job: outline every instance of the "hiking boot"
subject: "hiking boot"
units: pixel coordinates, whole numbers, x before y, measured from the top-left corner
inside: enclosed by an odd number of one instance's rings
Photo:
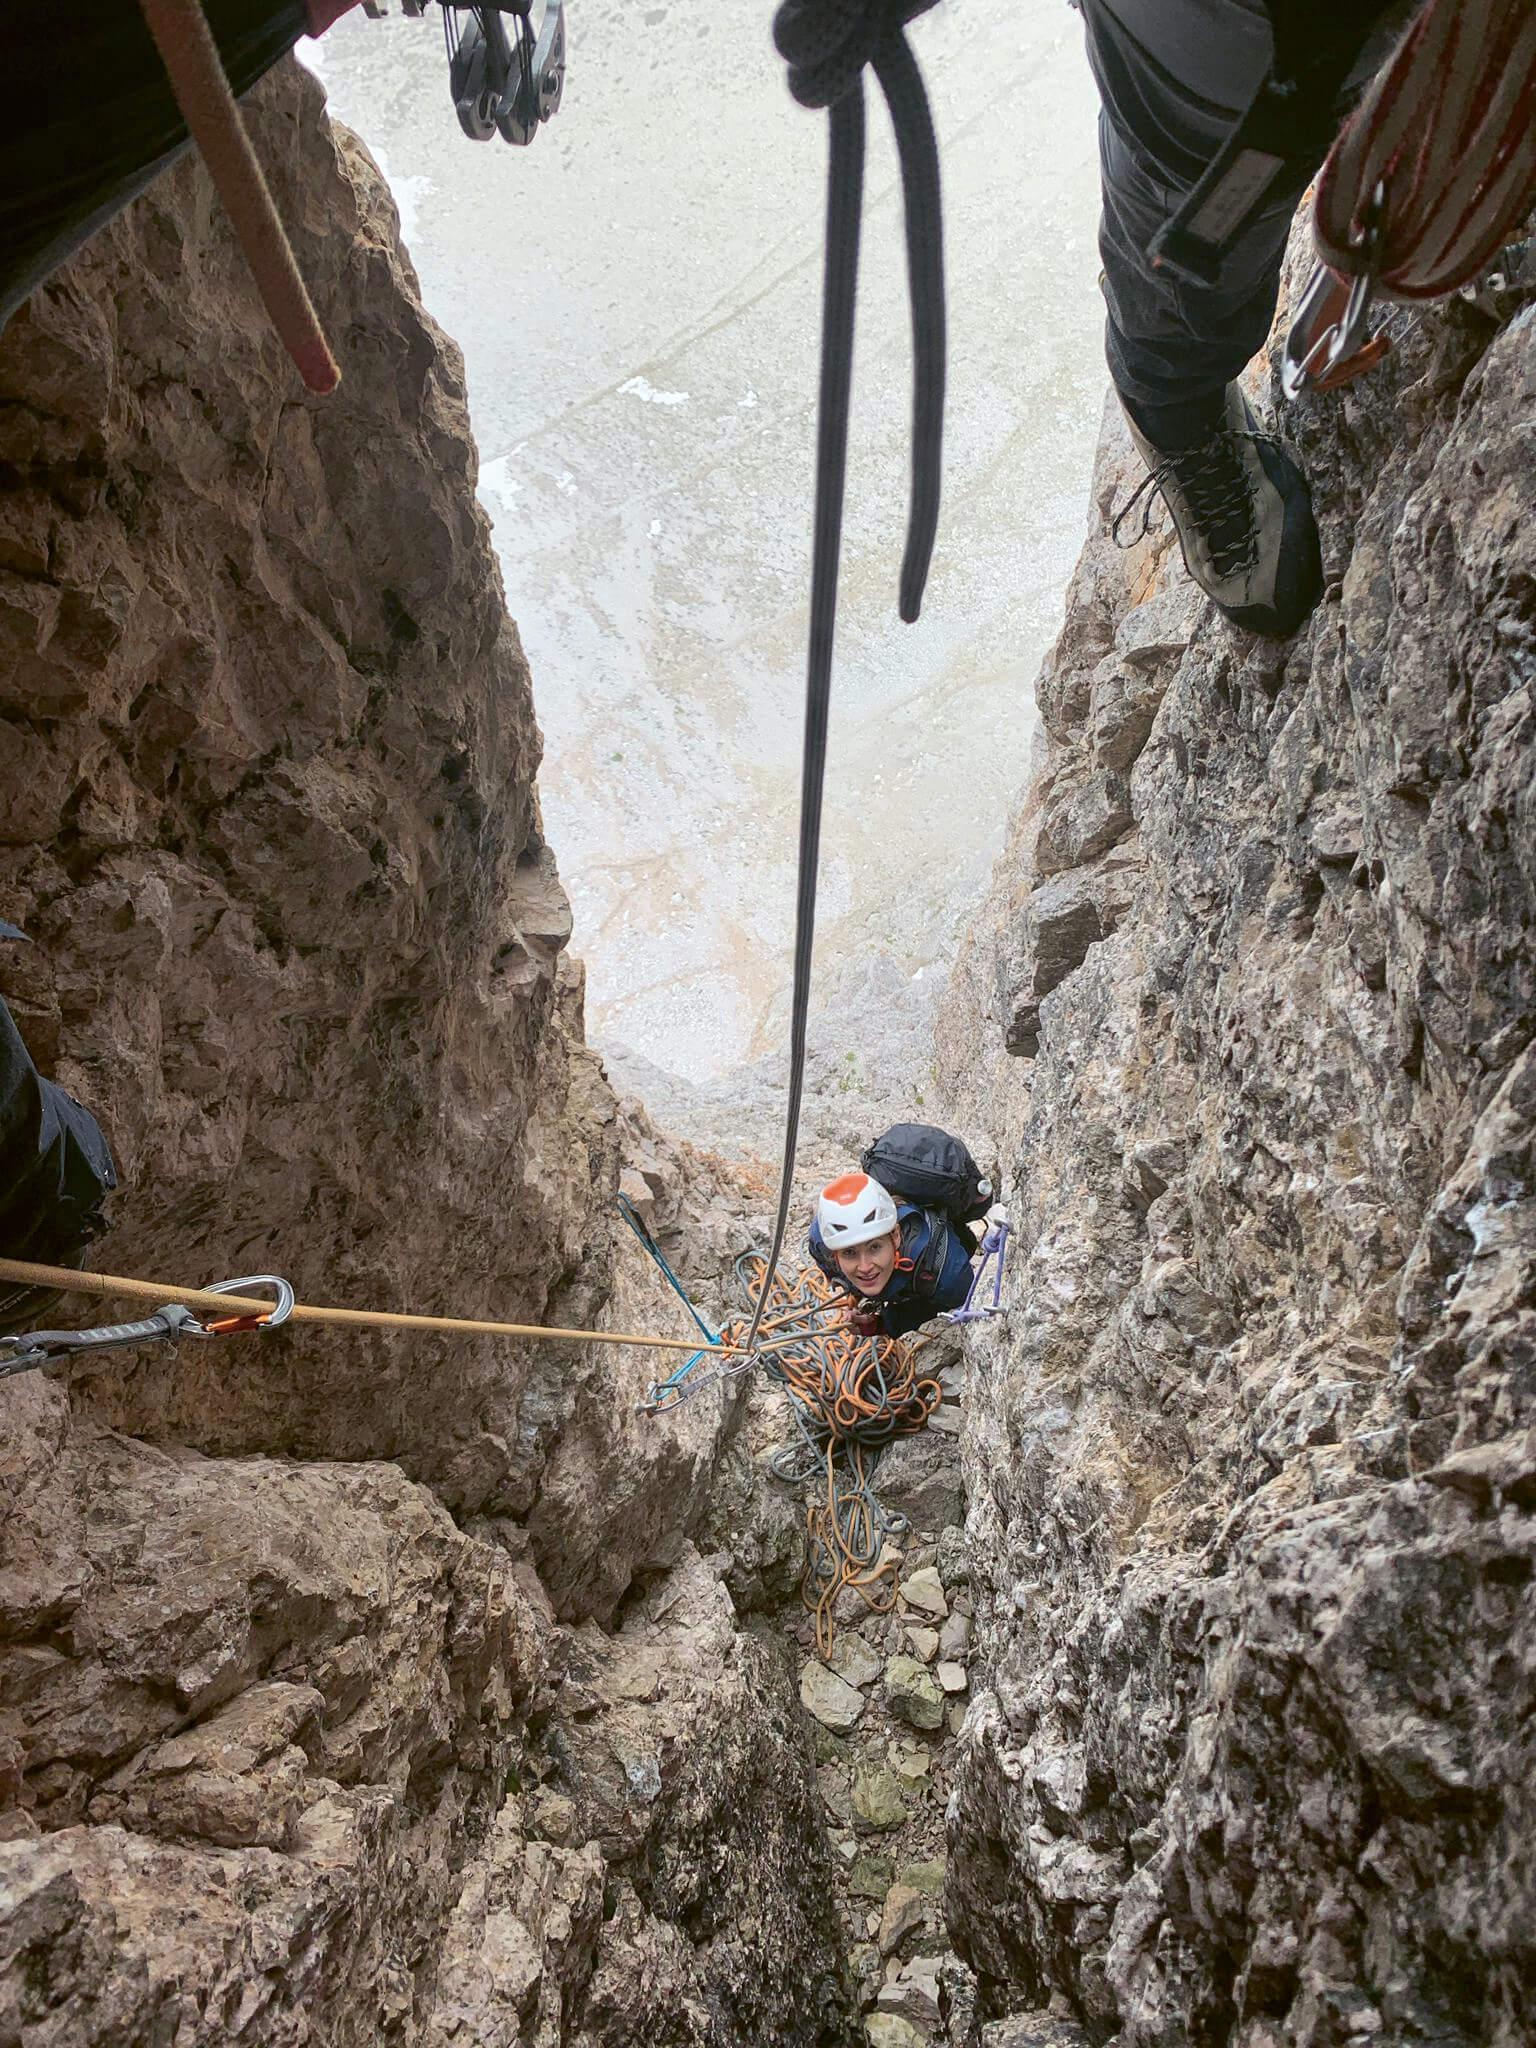
[[[1112,531],[1118,541],[1120,524],[1139,502],[1146,506],[1141,532],[1145,533],[1154,495],[1161,494],[1173,518],[1187,571],[1235,626],[1271,638],[1288,638],[1300,628],[1320,600],[1323,582],[1319,541],[1305,476],[1279,441],[1260,431],[1245,398],[1236,383],[1227,386],[1222,419],[1206,437],[1176,450],[1160,449],[1147,439],[1127,413],[1127,424],[1150,473],[1115,520]]]

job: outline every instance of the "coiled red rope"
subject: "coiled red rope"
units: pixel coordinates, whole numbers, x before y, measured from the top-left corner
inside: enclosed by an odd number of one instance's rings
[[[1445,297],[1482,275],[1536,202],[1536,7],[1531,0],[1428,0],[1340,134],[1319,176],[1314,205],[1314,235],[1321,260],[1341,275],[1359,275],[1368,264],[1378,289],[1396,300],[1427,301]]]

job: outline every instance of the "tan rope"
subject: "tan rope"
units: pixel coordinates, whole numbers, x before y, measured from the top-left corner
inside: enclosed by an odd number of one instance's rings
[[[530,1340],[621,1345],[694,1352],[703,1348],[696,1339],[669,1339],[632,1334],[525,1325],[493,1321],[377,1311],[356,1310],[295,1303],[290,1321],[351,1327],[398,1328],[507,1336]],[[62,1292],[164,1303],[172,1302],[222,1315],[271,1314],[273,1301],[0,1258],[0,1280]],[[724,1344],[713,1348],[736,1355],[740,1347]]]
[[[246,130],[199,0],[140,0],[141,9],[169,78],[178,105],[225,208],[274,327],[309,390],[323,396],[337,388],[341,374],[319,322]]]

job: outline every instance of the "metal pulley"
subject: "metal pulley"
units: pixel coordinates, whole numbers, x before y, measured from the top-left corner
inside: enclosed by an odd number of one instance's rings
[[[453,104],[462,132],[472,140],[487,141],[498,132],[510,145],[527,146],[560,106],[565,78],[566,40],[563,0],[546,0],[537,32],[532,23],[533,0],[483,0],[483,4],[460,6],[449,0],[402,0],[402,13],[420,19],[435,4],[441,4]],[[388,12],[383,0],[362,0],[363,11],[372,19],[383,18]]]
[[[460,8],[443,6],[450,65],[450,88],[460,126],[468,138],[484,142],[498,132],[507,143],[526,147],[559,107],[563,91],[566,51],[563,0],[547,0],[537,33],[532,24],[532,0],[508,0],[508,4]]]

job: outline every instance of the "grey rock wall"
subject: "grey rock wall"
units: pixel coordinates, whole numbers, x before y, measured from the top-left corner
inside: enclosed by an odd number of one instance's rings
[[[1195,601],[1165,538],[1113,553],[1102,515],[1134,477],[1122,431],[1107,421],[1091,533],[1039,691],[1047,744],[942,1026],[951,1109],[1006,1133],[1023,1229],[1010,1318],[975,1340],[965,1457],[980,1660],[950,1815],[950,1930],[979,1975],[981,2018],[1053,2009],[1117,2048],[1323,2048],[1358,2040],[1506,2048],[1534,2040],[1533,1709],[1536,1680],[1536,305],[1492,319],[1463,305],[1422,318],[1375,377],[1287,417],[1313,479],[1330,579],[1324,605],[1298,641],[1277,649],[1234,634]],[[977,1019],[989,1015],[1012,1060],[977,1050]]]

